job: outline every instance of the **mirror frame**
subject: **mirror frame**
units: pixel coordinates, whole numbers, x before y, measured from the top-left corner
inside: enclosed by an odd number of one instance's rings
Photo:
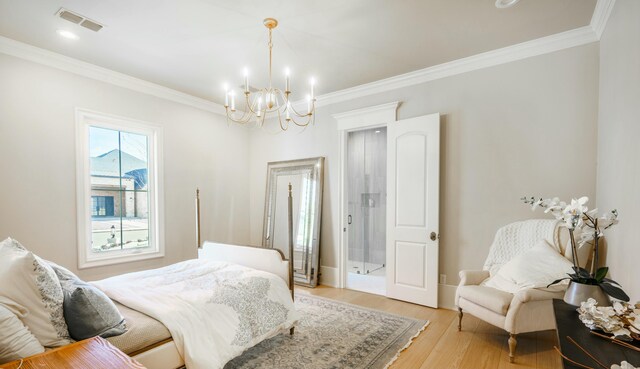
[[[290,174],[293,171],[303,169],[311,169],[311,177],[316,179],[318,183],[317,190],[313,197],[316,205],[315,218],[311,234],[312,239],[309,243],[311,246],[311,252],[305,251],[306,260],[303,260],[303,265],[307,266],[303,274],[294,270],[294,282],[299,285],[311,287],[317,286],[318,282],[320,251],[320,244],[322,204],[324,181],[324,156],[304,159],[273,162],[267,163],[267,178],[263,224],[262,247],[269,248],[273,248],[272,242],[275,224],[271,222],[272,215],[275,211],[276,201],[275,197],[277,193],[276,186],[278,176]],[[282,246],[288,248],[288,244]]]

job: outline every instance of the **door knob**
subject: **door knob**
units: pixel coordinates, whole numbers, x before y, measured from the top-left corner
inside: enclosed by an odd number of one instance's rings
[[[435,241],[438,237],[436,233],[435,232],[431,232],[430,235],[430,239],[433,241]]]

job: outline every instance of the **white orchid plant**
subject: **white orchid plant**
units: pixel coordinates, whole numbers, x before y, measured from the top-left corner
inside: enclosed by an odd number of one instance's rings
[[[629,301],[629,297],[620,287],[618,283],[606,277],[608,273],[608,267],[599,267],[599,238],[603,236],[603,231],[618,223],[618,212],[614,209],[598,218],[598,209],[589,210],[586,204],[589,200],[587,196],[571,200],[570,204],[556,198],[545,199],[532,197],[525,197],[521,199],[535,210],[539,207],[544,208],[546,213],[550,213],[557,219],[564,222],[569,230],[572,252],[573,269],[575,273],[570,274],[565,278],[554,281],[550,285],[556,284],[563,280],[569,279],[577,283],[598,285],[610,296],[623,301]],[[585,244],[593,240],[593,254],[590,272],[580,266],[577,250]],[[580,238],[576,242],[575,235]]]

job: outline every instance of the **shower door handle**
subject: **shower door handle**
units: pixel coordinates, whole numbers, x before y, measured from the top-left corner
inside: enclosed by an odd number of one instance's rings
[[[352,223],[352,216],[350,215],[348,215],[348,224],[351,225]]]

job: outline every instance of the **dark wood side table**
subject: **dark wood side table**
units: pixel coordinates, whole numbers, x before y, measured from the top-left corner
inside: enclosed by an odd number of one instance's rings
[[[559,299],[553,299],[553,305],[557,327],[558,339],[562,353],[569,358],[579,363],[595,368],[601,367],[565,337],[569,336],[592,355],[609,368],[614,364],[619,364],[624,360],[637,367],[640,365],[640,352],[620,346],[590,333],[588,328],[579,320],[578,313],[575,306],[570,305]],[[563,364],[565,369],[583,369],[564,359]]]
[[[56,368],[75,369],[145,369],[145,367],[133,359],[128,356],[104,339],[100,337],[96,337],[80,341],[39,354],[24,359],[20,369],[52,369]],[[20,360],[0,365],[0,369],[17,369],[20,365]]]

